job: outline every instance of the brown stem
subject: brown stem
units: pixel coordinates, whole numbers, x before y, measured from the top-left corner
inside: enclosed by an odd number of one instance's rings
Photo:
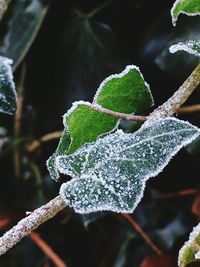
[[[91,104],[90,107],[92,107],[92,108],[108,115],[112,115],[111,116],[123,119],[126,119],[132,121],[138,121],[142,122],[146,121],[148,117],[146,116],[137,115],[129,114],[122,113],[113,111],[105,108],[95,103],[96,104]]]
[[[67,267],[67,266],[64,262],[53,250],[41,237],[38,233],[34,232],[31,232],[29,236],[34,243],[48,256],[55,265],[57,267]]]
[[[178,112],[179,114],[190,113],[200,112],[200,104],[195,104],[197,105],[186,106],[179,108]]]
[[[159,200],[163,200],[172,198],[177,197],[184,197],[198,194],[199,192],[199,190],[195,189],[185,189],[187,190],[183,190],[178,192],[170,192],[172,193],[163,194],[159,196],[153,198],[152,200],[154,201]]]
[[[41,137],[40,138],[39,140],[35,140],[31,142],[31,143],[26,146],[26,148],[28,152],[32,152],[39,148],[42,143],[48,142],[53,140],[58,139],[62,136],[62,131],[54,131],[56,132],[52,132],[45,135]]]
[[[122,215],[133,227],[142,237],[146,242],[152,249],[157,255],[161,255],[162,253],[162,252],[155,244],[150,238],[144,231],[136,221],[128,214],[122,214]]]

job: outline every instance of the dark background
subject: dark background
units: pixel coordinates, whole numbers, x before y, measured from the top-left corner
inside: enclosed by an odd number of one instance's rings
[[[11,5],[0,26],[1,45],[0,50],[3,55],[8,56],[14,53],[17,65],[14,60],[15,79],[19,94],[22,86],[24,100],[20,135],[16,136],[13,129],[14,119],[4,115],[0,116],[1,125],[0,138],[6,140],[0,155],[0,229],[2,233],[23,216],[25,211],[34,209],[58,194],[59,184],[50,179],[46,167],[46,160],[55,151],[58,140],[43,143],[32,153],[26,150],[27,145],[48,133],[62,129],[62,115],[70,108],[73,101],[82,99],[91,101],[101,81],[108,75],[122,71],[128,63],[139,66],[146,80],[150,84],[156,107],[168,98],[186,78],[197,64],[197,60],[191,56],[181,53],[170,55],[168,49],[170,45],[181,40],[187,40],[189,36],[199,40],[199,17],[180,17],[176,28],[172,27],[170,11],[174,1],[116,0],[110,2],[93,0],[89,1],[43,1],[35,0],[26,2],[28,6],[33,1],[39,2],[42,8],[48,6],[48,10],[35,38],[30,41],[30,47],[25,54],[26,43],[22,39],[27,34],[33,36],[29,27],[35,20],[25,14],[25,7],[15,0]],[[197,141],[193,146],[182,150],[159,176],[148,181],[144,198],[132,215],[163,252],[163,257],[147,258],[155,254],[142,238],[121,215],[112,213],[101,213],[88,216],[80,216],[67,208],[53,219],[41,226],[38,230],[42,237],[65,262],[67,266],[76,267],[85,266],[90,267],[138,267],[175,266],[179,249],[187,238],[193,226],[199,221],[199,195],[179,196],[154,200],[159,196],[168,193],[199,188],[200,145]],[[55,266],[28,236],[19,244],[0,259],[0,267],[16,267]],[[200,126],[200,113],[178,116]],[[16,173],[13,162],[16,151],[20,153],[20,179],[16,179]],[[198,88],[186,104],[193,104],[199,103],[200,92]],[[14,32],[10,48],[6,47],[5,40],[12,28]],[[124,122],[122,126],[125,131],[133,131],[133,124]],[[12,18],[17,10],[21,15],[12,25]],[[11,222],[5,226],[1,222],[8,217]],[[18,52],[13,52],[18,43],[21,47]],[[25,78],[21,81],[25,69]]]

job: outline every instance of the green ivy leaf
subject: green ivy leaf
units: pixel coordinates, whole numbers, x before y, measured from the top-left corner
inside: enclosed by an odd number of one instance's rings
[[[180,250],[179,252],[178,265],[180,267],[184,267],[188,266],[188,264],[200,259],[200,224],[198,224],[193,230],[190,234],[189,239]]]
[[[172,22],[174,26],[176,26],[176,22],[180,14],[185,14],[189,16],[200,15],[200,0],[176,0],[171,10]]]
[[[128,114],[138,112],[149,108],[153,103],[153,99],[148,85],[145,81],[139,69],[135,66],[127,66],[123,72],[119,74],[111,75],[102,82],[94,98],[93,104],[97,104],[114,111],[123,112]],[[119,123],[119,119],[116,118],[93,109],[88,102],[80,101],[74,103],[72,107],[64,116],[63,120],[65,128],[71,138],[70,146],[65,148],[67,152],[63,154],[70,154],[76,151],[80,147],[85,144],[96,140],[97,137],[105,133],[107,133],[115,129]],[[58,179],[59,175],[57,171],[51,172],[55,167],[55,156],[46,162],[51,175],[54,179]],[[58,148],[57,153],[61,154]],[[62,145],[62,137],[60,143]]]
[[[5,34],[1,38],[0,53],[4,56],[13,59],[13,69],[16,69],[25,56],[34,40],[39,30],[48,9],[48,1],[44,0],[31,0],[27,1],[21,0],[17,0],[10,3],[9,9],[9,13],[7,17],[7,30]]]
[[[184,42],[177,43],[179,44],[172,45],[169,49],[171,53],[176,53],[178,51],[184,51],[192,55],[194,55],[198,57],[200,57],[200,41],[191,41],[191,40],[184,43]]]
[[[168,163],[171,159],[182,147],[186,145],[199,135],[200,131],[195,127],[188,123],[174,118],[166,118],[166,119],[155,121],[147,124],[133,134],[126,134],[120,130],[114,133],[98,139],[97,141],[83,146],[73,154],[68,156],[57,156],[56,162],[59,172],[72,176],[72,180],[66,183],[61,186],[60,193],[65,202],[79,213],[88,213],[106,210],[117,212],[127,212],[131,214],[141,199],[144,191],[146,181],[151,177],[158,175]]]
[[[15,86],[13,80],[12,70],[11,68],[12,60],[8,59],[9,58],[0,57],[0,112],[6,113],[11,115],[15,113],[16,109],[16,95]]]
[[[114,111],[126,113],[128,114],[142,111],[152,106],[153,102],[149,87],[138,68],[134,66],[127,66],[123,72],[119,74],[111,75],[102,82],[94,98],[93,103]],[[75,102],[73,106],[64,116],[64,125],[68,130],[71,137],[71,143],[67,153],[70,154],[76,151],[80,147],[86,143],[94,141],[100,135],[111,131],[116,128],[119,121],[118,119],[95,110],[86,102],[81,101],[79,102]]]

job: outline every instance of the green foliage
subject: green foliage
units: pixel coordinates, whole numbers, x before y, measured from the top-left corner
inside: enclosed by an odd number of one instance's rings
[[[194,248],[190,247],[189,247],[185,249],[182,256],[181,262],[179,266],[185,267],[186,266],[190,263],[194,261],[195,260],[195,256],[196,252]]]
[[[200,0],[176,0],[171,11],[172,20],[174,27],[176,24],[176,22],[178,18],[181,13],[184,14],[191,16],[198,15],[200,15]]]
[[[200,41],[188,41],[184,43],[182,42],[179,43],[171,46],[170,48],[170,52],[172,53],[176,53],[178,51],[184,51],[190,54],[194,55],[198,57],[200,57]]]
[[[148,84],[144,81],[143,77],[138,68],[134,66],[128,66],[122,73],[110,76],[102,82],[94,98],[93,104],[97,104],[114,111],[123,112],[129,114],[144,110],[153,105],[153,101]],[[99,136],[105,133],[107,133],[115,129],[119,121],[117,118],[105,114],[90,107],[89,103],[81,101],[79,102],[75,102],[71,109],[65,114],[63,119],[66,133],[71,139],[69,148],[65,146],[65,153],[62,153],[58,147],[56,154],[70,154],[76,151],[80,147],[86,143],[92,142]],[[55,160],[55,155],[48,160],[47,165],[51,175],[54,179],[58,179],[59,175],[56,169]],[[63,146],[61,137],[59,146]],[[65,144],[65,139],[62,140]]]
[[[133,134],[126,134],[121,131],[111,134],[99,139],[95,142],[83,146],[73,154],[68,156],[58,156],[56,159],[57,168],[62,173],[72,176],[72,180],[62,185],[60,191],[61,195],[68,205],[74,208],[77,213],[89,213],[99,211],[108,210],[116,212],[127,212],[131,213],[135,208],[142,197],[146,181],[151,177],[158,175],[168,163],[175,154],[184,146],[190,142],[199,135],[199,130],[190,124],[173,118],[167,118],[149,123]]]
[[[12,60],[8,59],[9,58],[0,57],[0,112],[6,113],[11,115],[15,113],[16,109],[16,97],[15,86],[13,81],[12,70],[10,65],[12,64]]]

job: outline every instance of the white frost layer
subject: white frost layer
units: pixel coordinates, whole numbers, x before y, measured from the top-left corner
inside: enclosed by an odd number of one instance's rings
[[[189,236],[189,240],[185,242],[184,246],[180,249],[179,253],[178,262],[178,266],[181,267],[183,266],[181,264],[182,256],[184,253],[185,249],[188,249],[186,248],[193,246],[191,245],[195,243],[195,239],[199,234],[200,236],[200,223],[195,227],[194,227],[192,232],[191,232]],[[200,251],[198,251],[195,255],[196,260],[197,259],[200,259]]]
[[[196,138],[200,133],[199,129],[186,122],[173,118],[167,118],[150,124],[146,127],[143,127],[133,134],[126,134],[120,130],[115,133],[99,139],[95,142],[83,146],[72,155],[68,156],[60,156],[56,158],[56,164],[59,171],[64,174],[71,175],[73,179],[61,186],[60,193],[64,201],[70,206],[74,208],[77,213],[87,213],[99,211],[108,210],[115,212],[125,212],[132,213],[140,201],[144,192],[146,181],[151,177],[157,176],[169,162],[178,151]]]
[[[181,0],[176,0],[174,3],[172,8],[171,11],[172,22],[173,26],[176,26],[176,23],[180,14],[183,14],[189,16],[193,16],[200,15],[200,12],[192,13],[184,11],[183,10],[179,11],[178,15],[176,16],[175,17],[173,13],[177,5],[181,2],[183,1]]]
[[[199,46],[200,49],[200,42],[190,40],[190,41],[184,43],[182,42],[179,43],[171,46],[169,49],[170,53],[176,53],[178,51],[184,51],[190,54],[200,57],[200,52],[199,52],[192,47],[195,45]]]
[[[118,78],[122,78],[123,77],[127,74],[132,70],[136,70],[140,75],[143,80],[148,91],[151,97],[152,103],[153,105],[154,103],[153,96],[152,96],[149,84],[145,81],[143,75],[138,67],[134,65],[127,65],[126,67],[121,73],[117,74],[113,74],[104,79],[97,90],[93,100],[93,101],[95,104],[100,94],[104,87],[110,80]]]

